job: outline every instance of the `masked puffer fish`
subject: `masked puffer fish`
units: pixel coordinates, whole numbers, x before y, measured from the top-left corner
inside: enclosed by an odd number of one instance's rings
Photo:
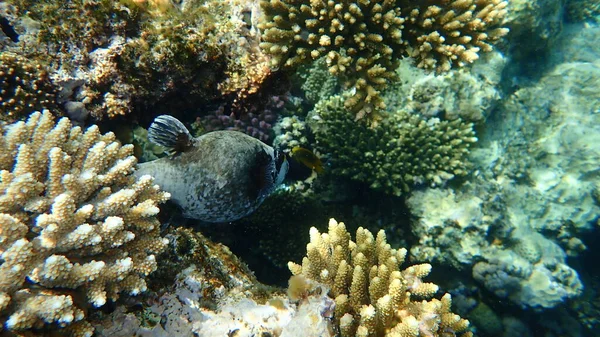
[[[148,130],[148,138],[151,142],[166,148],[170,155],[153,161],[139,164],[136,173],[137,177],[148,174],[155,178],[155,182],[164,190],[171,194],[171,200],[182,208],[183,216],[207,222],[227,222],[239,219],[254,212],[264,200],[284,179],[288,170],[288,163],[284,154],[254,138],[237,131],[216,131],[205,134],[197,138],[193,138],[185,126],[176,118],[162,114],[155,119]]]

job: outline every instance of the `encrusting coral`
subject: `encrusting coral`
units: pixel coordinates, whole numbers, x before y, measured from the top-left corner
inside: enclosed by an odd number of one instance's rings
[[[109,300],[116,300],[121,292],[134,295],[146,290],[145,277],[156,269],[155,255],[165,247],[167,241],[159,236],[160,224],[155,216],[159,211],[158,204],[168,200],[169,194],[161,191],[150,176],[144,176],[136,180],[132,174],[136,163],[132,145],[120,146],[113,133],[101,134],[97,126],[93,126],[84,131],[79,127],[73,127],[66,117],[55,123],[51,114],[34,112],[27,121],[0,127],[0,237],[0,321],[5,329],[18,333],[24,330],[63,328],[62,333],[77,336],[91,336],[94,330],[85,319],[85,310],[89,303],[98,308]]]
[[[447,293],[440,299],[430,299],[438,290],[438,286],[421,280],[431,272],[431,265],[427,264],[414,265],[402,270],[398,267],[405,261],[406,249],[392,249],[386,240],[385,232],[381,229],[376,236],[362,227],[357,230],[355,243],[351,238],[344,224],[330,218],[328,233],[321,234],[314,226],[310,231],[310,242],[307,246],[307,255],[300,265],[290,262],[289,267],[293,275],[290,285],[303,285],[302,278],[322,283],[330,288],[329,295],[335,299],[335,315],[342,337],[359,336],[395,336],[399,337],[436,336],[472,336],[471,331],[466,331],[469,325],[468,321],[451,312],[451,296]],[[298,289],[290,289],[291,294],[298,293]]]
[[[328,154],[328,169],[331,173],[367,183],[373,189],[397,196],[409,191],[414,185],[425,184],[432,186],[439,186],[456,176],[466,175],[470,166],[467,157],[471,144],[477,141],[472,124],[458,118],[452,121],[447,121],[436,118],[427,118],[401,110],[388,116],[377,127],[370,127],[365,123],[355,121],[353,114],[344,107],[343,96],[336,95],[327,100],[319,102],[307,120],[317,140],[316,149],[321,153]]]
[[[282,0],[261,0],[261,5],[265,13],[265,21],[259,26],[263,31],[263,41],[261,45],[266,52],[272,55],[271,67],[293,68],[325,56],[331,73],[342,78],[347,88],[352,88],[354,92],[345,102],[345,106],[355,112],[357,119],[384,109],[385,105],[380,96],[380,91],[396,78],[395,70],[401,57],[407,55],[413,57],[422,68],[446,71],[453,66],[462,66],[477,60],[479,52],[491,51],[491,45],[508,33],[508,29],[500,27],[507,13],[507,0],[441,0],[416,1],[400,0],[316,1]]]

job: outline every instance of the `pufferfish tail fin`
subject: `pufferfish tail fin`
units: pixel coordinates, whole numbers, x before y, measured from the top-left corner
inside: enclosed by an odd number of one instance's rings
[[[168,115],[160,115],[153,121],[148,130],[148,137],[149,141],[155,144],[166,148],[167,152],[172,155],[186,151],[193,147],[193,138],[186,127],[177,119]]]

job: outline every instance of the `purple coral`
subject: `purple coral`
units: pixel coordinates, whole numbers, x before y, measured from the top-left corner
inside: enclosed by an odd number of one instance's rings
[[[277,113],[284,106],[285,102],[277,96],[270,97],[269,102],[262,111],[251,111],[242,115],[238,120],[233,113],[226,115],[224,106],[219,107],[213,114],[208,115],[197,118],[197,122],[201,124],[207,132],[219,130],[231,130],[240,131],[260,140],[265,143],[271,145],[273,137],[273,132],[272,127],[278,118]]]

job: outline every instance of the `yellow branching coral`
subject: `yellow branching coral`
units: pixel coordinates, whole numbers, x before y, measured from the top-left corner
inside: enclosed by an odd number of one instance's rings
[[[437,285],[421,280],[431,272],[431,266],[427,264],[415,265],[402,270],[398,267],[405,261],[406,249],[393,249],[386,241],[385,231],[381,230],[375,236],[369,231],[361,227],[357,230],[355,243],[351,238],[344,224],[330,219],[328,233],[321,234],[314,226],[310,232],[310,242],[307,246],[307,254],[300,265],[290,262],[289,267],[292,273],[326,285],[330,288],[330,294],[336,301],[335,316],[342,336],[395,336],[399,337],[438,336],[457,336],[470,337],[473,333],[466,331],[470,323],[450,311],[451,299],[450,294],[445,294],[440,300],[430,299],[438,290]]]
[[[323,56],[327,57],[329,72],[344,79],[346,87],[353,89],[353,95],[346,100],[345,106],[356,113],[357,119],[386,107],[379,93],[396,77],[395,72],[400,56],[409,55],[416,59],[420,67],[442,71],[449,70],[451,66],[462,66],[477,59],[479,51],[489,51],[492,44],[507,33],[507,29],[499,27],[506,15],[507,2],[503,0],[435,0],[419,1],[397,0],[340,0],[312,1],[290,0],[261,0],[261,5],[265,13],[265,21],[259,26],[263,31],[263,41],[261,45],[265,51],[273,56],[272,67],[292,68]]]
[[[407,32],[406,36],[409,47],[409,55],[416,59],[419,67],[441,71],[449,71],[453,65],[461,67],[478,59],[478,52],[491,52],[493,44],[508,33],[508,29],[500,27],[507,14],[508,1],[504,0],[464,0],[442,1],[419,1],[418,8],[405,7]]]
[[[64,117],[55,123],[51,113],[33,113],[27,121],[0,127],[0,317],[0,321],[7,330],[18,331],[60,326],[65,333],[76,336],[91,336],[93,329],[84,319],[84,310],[87,303],[99,308],[108,300],[116,300],[120,293],[137,294],[147,289],[144,277],[156,269],[155,254],[165,247],[167,241],[159,236],[160,224],[155,216],[159,211],[157,204],[168,200],[169,194],[161,191],[149,175],[137,179],[132,175],[136,162],[131,145],[120,146],[112,133],[100,134],[98,127],[93,126],[84,131],[78,127],[72,127],[70,121]]]
[[[328,1],[262,0],[261,4],[267,20],[259,26],[263,31],[263,42],[261,46],[272,56],[272,67],[294,67],[326,55],[330,72],[346,80],[346,87],[356,87],[355,95],[346,102],[346,106],[357,112],[359,118],[367,114],[383,109],[385,105],[378,93],[384,88],[389,80],[394,79],[397,60],[405,49],[402,35],[403,19],[399,8],[394,1]]]

